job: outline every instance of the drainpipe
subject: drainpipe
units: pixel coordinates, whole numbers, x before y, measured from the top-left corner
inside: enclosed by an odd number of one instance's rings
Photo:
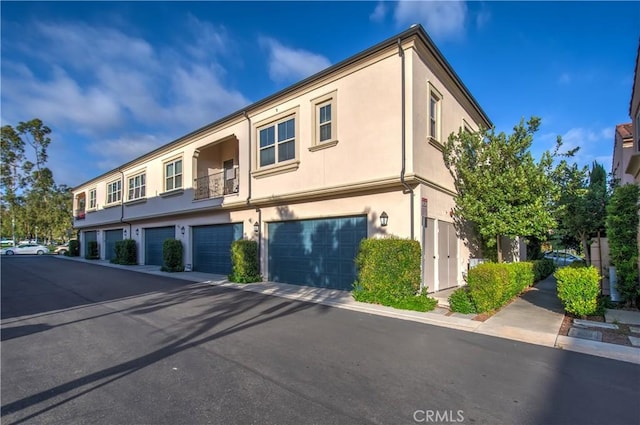
[[[401,45],[401,38],[398,38],[397,45],[398,43],[398,52],[401,59],[401,134],[402,156],[402,167],[400,175],[401,183],[404,187],[403,194],[410,193],[410,236],[413,241],[414,237],[414,190],[405,182],[406,162],[406,135],[405,126],[406,122],[405,91],[405,64],[404,51]]]
[[[251,120],[246,111],[246,109],[243,113],[248,122],[249,129],[248,133],[249,151],[248,180],[248,190],[247,205],[250,206],[251,204],[251,197],[252,193],[251,188],[251,167],[252,161],[251,157],[252,147],[251,132],[252,134],[251,127]]]
[[[257,237],[257,241],[258,245],[257,247],[258,267],[258,271],[260,275],[261,271],[261,250],[262,228],[262,217],[261,210],[260,208],[256,208],[256,212],[258,213],[258,224],[259,224]]]
[[[131,233],[132,229],[132,225],[130,222],[124,221],[124,204],[123,195],[121,198],[121,215],[120,222],[124,224],[128,224],[129,226],[129,230],[128,234],[130,239],[132,238],[132,234]],[[121,185],[121,193],[124,193],[125,184],[124,179],[124,174],[121,168],[118,169],[122,176]]]

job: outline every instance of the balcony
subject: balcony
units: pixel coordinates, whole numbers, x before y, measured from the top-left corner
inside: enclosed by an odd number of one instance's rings
[[[74,216],[76,220],[84,220],[86,217],[86,213],[84,209],[78,209],[77,211],[76,209]]]
[[[206,176],[200,177],[194,180],[194,200],[210,199],[232,194],[238,193],[239,187],[239,180],[238,165],[223,171],[210,174]]]

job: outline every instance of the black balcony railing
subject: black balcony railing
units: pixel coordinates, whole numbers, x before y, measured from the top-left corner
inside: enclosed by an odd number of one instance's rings
[[[236,167],[198,178],[194,180],[194,200],[208,199],[220,197],[238,192],[239,188],[239,178],[237,165]]]

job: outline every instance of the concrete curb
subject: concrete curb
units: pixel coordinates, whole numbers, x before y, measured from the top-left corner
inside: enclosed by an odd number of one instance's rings
[[[556,347],[567,350],[602,357],[638,364],[640,364],[640,349],[632,347],[620,345],[575,338],[559,335],[557,339]]]
[[[585,340],[559,335],[555,332],[540,332],[511,326],[495,325],[488,326],[483,322],[430,312],[419,312],[400,310],[389,307],[355,301],[347,291],[331,290],[270,282],[240,284],[229,282],[223,275],[218,279],[211,279],[211,275],[195,272],[170,273],[159,271],[156,266],[123,266],[95,260],[57,256],[57,258],[96,265],[161,276],[198,283],[246,291],[298,301],[307,302],[371,314],[443,327],[501,338],[566,350],[640,364],[640,349],[631,347]]]

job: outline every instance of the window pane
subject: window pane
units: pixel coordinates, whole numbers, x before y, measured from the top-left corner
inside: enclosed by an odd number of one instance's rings
[[[324,141],[332,139],[331,138],[331,125],[329,122],[328,124],[324,124],[320,126],[320,141]]]
[[[131,178],[133,179],[129,179],[129,187],[130,189],[134,187],[134,180],[136,179]]]
[[[176,174],[180,174],[182,171],[182,160],[180,160],[175,162],[175,172]]]
[[[141,188],[141,192],[140,195],[141,197],[145,197],[146,196],[146,192],[144,184]]]
[[[275,128],[276,127],[272,126],[267,128],[260,131],[260,147],[264,147],[269,146],[274,144],[275,138]]]
[[[290,141],[288,142],[280,143],[278,146],[278,162],[286,161],[295,157],[295,141]]]
[[[175,179],[174,186],[175,188],[179,188],[182,187],[182,175],[177,175],[176,177],[175,175]]]
[[[284,122],[278,124],[278,142],[290,139],[295,137],[295,119],[291,119]]]
[[[275,150],[274,146],[269,148],[263,149],[260,152],[260,166],[264,166],[272,164],[276,163],[275,162]]]
[[[429,134],[430,136],[435,138],[436,136],[436,121],[434,120],[430,120],[430,127]]]
[[[166,179],[166,190],[168,191],[173,189],[174,188],[173,183],[173,177],[170,177]]]
[[[145,174],[144,174],[140,176],[141,178],[141,184],[144,185],[145,183]]]
[[[320,122],[321,124],[327,122],[331,120],[331,106],[330,104],[320,108]]]
[[[130,189],[128,195],[129,200],[134,199],[134,189]]]
[[[174,172],[174,167],[173,163],[170,163],[166,165],[166,176],[169,177],[173,176]]]

